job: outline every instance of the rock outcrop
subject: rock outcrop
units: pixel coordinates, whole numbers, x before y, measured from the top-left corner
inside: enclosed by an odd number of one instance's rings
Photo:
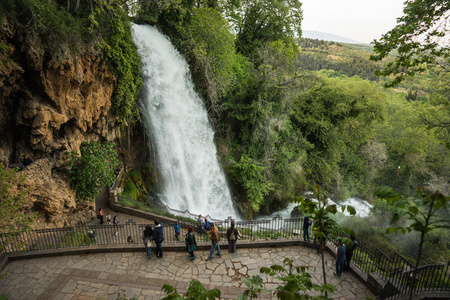
[[[30,208],[39,211],[39,222],[47,222],[49,226],[71,225],[75,222],[90,220],[93,212],[92,204],[76,202],[74,193],[69,187],[66,170],[67,162],[67,152],[74,150],[78,152],[82,142],[96,140],[105,141],[116,141],[120,136],[120,121],[112,115],[111,100],[117,79],[108,68],[105,62],[94,48],[84,49],[75,54],[65,51],[57,60],[39,46],[39,42],[24,29],[5,23],[0,33],[0,139],[1,159],[6,163],[19,163],[26,154],[33,159],[33,163],[22,172],[28,177],[21,188],[30,188],[31,192],[27,195]]]

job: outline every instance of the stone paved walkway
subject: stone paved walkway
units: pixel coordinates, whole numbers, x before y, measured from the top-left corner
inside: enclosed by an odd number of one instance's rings
[[[215,256],[212,261],[205,261],[209,251],[196,251],[197,259],[191,262],[186,252],[166,251],[162,259],[155,258],[147,259],[144,249],[140,252],[129,252],[90,254],[27,259],[9,262],[2,272],[7,274],[6,278],[0,280],[0,295],[8,294],[10,300],[37,299],[49,300],[88,299],[118,299],[126,294],[127,298],[134,297],[138,299],[159,299],[164,295],[161,289],[163,285],[167,283],[177,288],[179,293],[185,293],[191,279],[197,279],[208,289],[217,288],[221,289],[221,299],[234,299],[245,290],[241,278],[260,274],[259,269],[264,266],[270,266],[274,264],[281,264],[286,257],[293,259],[295,265],[308,266],[308,271],[312,276],[314,283],[323,283],[320,259],[315,249],[299,246],[289,246],[277,248],[258,248],[238,249],[238,253],[230,254],[225,248],[221,258]],[[351,274],[345,272],[343,277],[334,277],[334,258],[326,254],[326,262],[327,282],[335,286],[338,291],[328,296],[333,299],[363,299],[374,296],[365,286]],[[261,275],[264,279],[265,287],[271,292],[260,296],[265,299],[276,299],[274,292],[279,283],[277,279]]]

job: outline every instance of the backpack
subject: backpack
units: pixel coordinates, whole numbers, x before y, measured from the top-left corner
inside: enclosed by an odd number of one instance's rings
[[[209,223],[211,222],[207,221],[206,220],[205,225],[204,227],[206,231],[209,231],[210,229]]]
[[[230,235],[230,240],[236,240],[236,237],[234,233],[234,229]]]

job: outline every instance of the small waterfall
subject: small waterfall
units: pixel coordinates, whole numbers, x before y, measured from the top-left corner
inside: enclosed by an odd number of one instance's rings
[[[195,91],[187,64],[168,39],[155,28],[147,25],[135,25],[133,27],[133,39],[138,47],[142,62],[141,69],[144,85],[140,108],[144,123],[152,138],[152,143],[156,146],[160,176],[162,180],[163,189],[161,198],[165,204],[172,208],[210,216],[217,219],[224,219],[230,216],[239,220],[237,211],[234,207],[224,174],[217,161],[215,145],[213,141],[214,134],[209,123],[207,113],[202,101]]]

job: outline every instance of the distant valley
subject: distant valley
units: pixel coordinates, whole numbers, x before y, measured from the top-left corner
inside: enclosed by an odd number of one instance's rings
[[[363,43],[350,39],[333,34],[316,31],[302,30],[302,37],[305,38],[316,39],[320,40],[338,42],[342,43],[357,44],[363,44]]]

